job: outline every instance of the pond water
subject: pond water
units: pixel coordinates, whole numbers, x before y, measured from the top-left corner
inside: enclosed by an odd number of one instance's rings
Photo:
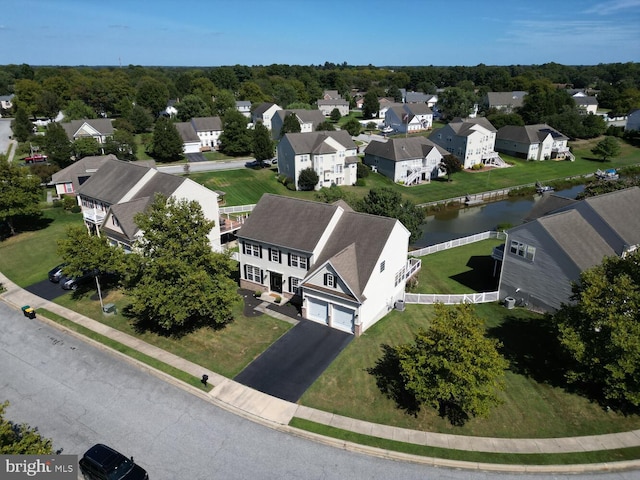
[[[428,216],[422,228],[422,237],[415,243],[414,247],[419,248],[495,229],[498,224],[508,223],[514,226],[519,225],[533,206],[541,197],[540,194],[533,197],[521,197],[443,212]],[[574,198],[585,188],[582,184],[569,189],[559,191],[555,193],[568,198]]]

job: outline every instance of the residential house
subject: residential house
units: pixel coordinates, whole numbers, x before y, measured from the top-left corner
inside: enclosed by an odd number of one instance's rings
[[[221,118],[216,116],[214,117],[199,117],[193,118],[188,122],[180,122],[175,125],[183,141],[183,147],[184,153],[191,153],[214,150],[218,149],[220,141],[219,140],[223,130]]]
[[[277,111],[282,110],[282,107],[270,102],[266,102],[257,106],[255,110],[252,113],[252,123],[261,123],[265,126],[270,130],[272,129],[272,120],[274,116]]]
[[[94,174],[98,171],[99,167],[108,160],[118,160],[114,154],[99,156],[88,156],[78,160],[65,168],[52,174],[52,178],[51,183],[55,186],[57,196],[68,195],[72,195],[76,194],[80,186]]]
[[[177,115],[178,111],[176,106],[179,102],[179,100],[175,99],[171,99],[169,100],[168,100],[166,108],[160,112],[160,115],[171,118],[175,118]]]
[[[499,152],[529,160],[569,159],[573,160],[574,156],[571,153],[567,144],[569,138],[546,124],[535,124],[537,125],[517,126],[505,126],[499,129],[496,135],[495,150]]]
[[[341,99],[343,98],[337,90],[324,90],[323,94],[321,99],[326,100],[336,100]]]
[[[160,172],[155,168],[109,158],[77,189],[78,203],[81,207],[84,220],[89,229],[107,237],[112,245],[119,245],[128,252],[132,251],[135,241],[144,234],[135,223],[134,218],[137,213],[144,212],[154,200],[155,194],[160,193],[168,198],[183,199],[199,202],[206,219],[216,222],[208,237],[213,250],[220,251],[220,223],[218,203],[218,194],[189,179]]]
[[[392,138],[385,142],[372,140],[364,151],[363,163],[372,167],[379,173],[394,181],[408,185],[416,184],[436,178],[447,173],[438,167],[448,152],[425,137],[418,136],[405,138]]]
[[[425,103],[429,108],[433,108],[437,103],[438,100],[437,95],[431,94],[426,94],[422,92],[407,91],[406,89],[402,88],[400,90],[402,97],[402,103]]]
[[[286,133],[277,147],[278,173],[293,179],[297,188],[300,173],[303,169],[313,168],[319,176],[319,182],[316,189],[333,185],[354,185],[357,179],[357,146],[347,131],[327,131],[303,133]]]
[[[485,107],[488,109],[493,109],[498,110],[504,113],[511,113],[516,109],[522,107],[524,98],[528,93],[525,91],[513,91],[511,92],[487,92],[487,93],[484,99]]]
[[[11,110],[13,106],[13,98],[15,97],[14,93],[9,95],[4,95],[0,96],[0,109],[3,110]]]
[[[385,127],[390,128],[399,133],[417,133],[422,131],[431,129],[433,122],[433,113],[429,107],[424,103],[411,103],[392,106],[385,112],[384,121]]]
[[[342,98],[334,98],[326,99],[322,98],[317,100],[317,104],[318,108],[322,113],[325,117],[329,117],[335,108],[339,111],[341,116],[345,116],[349,114],[349,102]]]
[[[396,103],[393,98],[386,97],[382,97],[378,99],[379,105],[378,118],[384,119],[387,111],[391,108],[397,106],[401,106],[401,103]]]
[[[640,243],[640,216],[632,214],[640,203],[640,187],[626,189],[588,198],[578,202],[569,202],[557,210],[508,230],[506,241],[502,251],[494,249],[494,258],[503,262],[500,283],[500,298],[510,297],[535,309],[552,312],[560,308],[563,303],[571,303],[572,283],[578,281],[581,272],[601,263],[606,256],[622,256],[636,249]]]
[[[112,136],[114,132],[114,128],[112,124],[112,119],[104,118],[100,118],[96,119],[89,119],[75,120],[65,123],[61,123],[70,141],[74,141],[80,138],[92,137],[101,145],[105,143],[108,137]]]
[[[360,335],[394,308],[398,300],[403,300],[408,264],[408,245],[410,232],[396,219],[353,212],[346,203],[327,204],[269,194],[264,194],[238,233],[241,286],[255,291],[276,293],[301,304],[304,318],[338,329]]]
[[[252,104],[251,101],[245,100],[243,101],[237,101],[235,102],[236,108],[237,111],[243,114],[246,118],[251,118],[251,108]]]
[[[291,114],[295,115],[301,129],[301,133],[313,132],[317,126],[325,121],[326,119],[322,112],[319,110],[296,109],[286,110],[281,109],[276,111],[272,119],[271,124],[272,138],[276,139],[280,138],[280,131],[284,123],[286,117]]]
[[[572,97],[574,100],[579,110],[582,114],[596,114],[598,107],[598,102],[596,96],[589,96],[577,94]]]
[[[637,109],[631,112],[630,112],[627,118],[625,126],[625,131],[630,131],[634,130],[636,131],[640,131],[640,109]]]
[[[504,166],[505,164],[494,149],[497,130],[485,117],[463,118],[456,117],[444,127],[430,134],[429,139],[459,159],[466,170],[477,164]]]

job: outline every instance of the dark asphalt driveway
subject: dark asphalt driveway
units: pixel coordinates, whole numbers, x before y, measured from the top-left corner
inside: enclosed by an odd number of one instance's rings
[[[63,289],[59,283],[55,283],[51,282],[48,279],[31,285],[24,289],[34,294],[47,300],[52,300],[68,292]]]
[[[192,163],[193,162],[202,162],[207,161],[206,157],[201,153],[188,153],[190,154],[185,154],[185,158],[186,157],[188,162]]]
[[[353,338],[353,335],[307,320],[302,320],[296,326],[291,329],[236,376],[234,380],[240,383],[272,396],[295,403],[310,386],[324,371]]]

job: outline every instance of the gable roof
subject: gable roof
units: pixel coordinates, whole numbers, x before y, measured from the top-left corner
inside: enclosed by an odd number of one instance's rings
[[[111,135],[115,132],[112,123],[112,119],[104,118],[99,118],[97,119],[91,119],[73,120],[67,123],[61,123],[69,139],[72,140],[78,132],[85,124],[98,132],[101,136]]]
[[[364,151],[365,155],[370,155],[391,160],[397,162],[420,158],[424,158],[434,147],[442,156],[446,156],[448,152],[427,138],[421,137],[392,138],[385,142],[373,140],[369,144]]]
[[[110,159],[117,160],[116,156],[112,154],[101,156],[88,156],[78,160],[65,168],[53,174],[51,182],[54,184],[67,183],[72,182],[74,191],[77,191],[80,185],[80,179],[86,180],[86,178],[97,172],[100,166]]]
[[[467,136],[475,131],[474,127],[477,125],[482,127],[492,132],[497,132],[494,126],[485,117],[465,118],[456,117],[450,122],[448,124],[455,133],[460,136]]]
[[[207,131],[222,131],[222,122],[219,116],[215,116],[213,117],[196,117],[191,119],[191,123],[196,132]]]
[[[585,106],[596,105],[597,107],[598,103],[597,98],[592,96],[575,96],[571,98],[573,98],[577,106]]]
[[[627,246],[640,245],[640,216],[636,214],[640,200],[640,187],[634,187],[588,198],[583,202],[590,207],[621,239]]]
[[[307,153],[314,154],[330,153],[336,151],[335,148],[327,144],[326,139],[330,138],[336,141],[346,149],[355,149],[356,145],[349,133],[343,130],[338,131],[327,131],[300,133],[286,133],[282,141],[288,142],[291,146],[295,154],[303,154]]]
[[[324,233],[329,223],[340,207],[333,205],[270,194],[264,194],[236,236],[248,239],[309,253],[313,251]]]
[[[139,165],[115,159],[109,159],[102,165],[100,169],[79,188],[79,194],[105,202],[112,205],[118,203],[148,172],[151,168],[147,166]]]
[[[278,116],[284,123],[284,119],[290,114],[294,114],[298,119],[300,123],[311,123],[314,129],[318,125],[326,120],[326,119],[322,112],[316,109],[315,110],[297,109],[292,109],[290,110],[278,110],[275,114],[275,116]]]
[[[349,105],[349,101],[340,98],[334,99],[336,98],[332,98],[330,99],[321,99],[317,100],[317,104],[318,106],[331,105]]]
[[[134,220],[136,214],[144,211],[153,201],[153,197],[145,197],[118,204],[112,205],[109,212],[117,219],[124,236],[123,240],[134,241],[135,234],[139,229]],[[109,227],[109,222],[104,222],[102,226],[102,230],[107,230],[111,236],[119,236],[123,235]]]
[[[424,104],[431,99],[432,95],[428,95],[424,93],[420,92],[413,92],[409,91],[411,92],[406,92],[405,97],[405,101],[408,103],[424,103]]]
[[[553,193],[549,193],[542,196],[535,204],[523,220],[523,222],[529,222],[565,207],[572,205],[578,202],[577,200],[564,197]]]
[[[262,116],[269,109],[274,106],[281,108],[275,104],[271,102],[264,102],[256,107],[254,111],[253,110],[253,115],[256,117]]]
[[[535,125],[531,125],[519,126],[509,125],[501,127],[497,132],[496,137],[497,139],[514,141],[519,143],[528,144],[537,144],[541,142],[550,134],[555,140],[568,140],[568,137],[546,124],[537,124]]]
[[[200,139],[191,122],[178,122],[173,124],[174,125],[184,143],[199,143]]]
[[[523,100],[527,93],[526,91],[514,91],[510,92],[487,92],[487,98],[489,107],[503,106],[520,107],[523,105]]]

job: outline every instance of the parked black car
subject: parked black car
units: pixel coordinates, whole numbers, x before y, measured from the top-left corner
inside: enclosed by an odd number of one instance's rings
[[[59,282],[62,288],[66,290],[77,290],[80,285],[89,281],[95,276],[95,272],[91,271],[88,271],[77,277],[68,277],[62,276]]]
[[[249,162],[245,163],[246,168],[268,168],[270,167],[270,163],[266,161],[262,160],[263,161],[257,160],[256,160]]]
[[[90,480],[148,480],[148,476],[147,472],[133,461],[133,457],[129,458],[109,447],[103,444],[96,444],[87,451],[79,462],[80,469],[85,479]]]
[[[51,282],[58,283],[63,276],[62,270],[66,264],[62,264],[58,265],[52,269],[48,272],[48,277]]]

